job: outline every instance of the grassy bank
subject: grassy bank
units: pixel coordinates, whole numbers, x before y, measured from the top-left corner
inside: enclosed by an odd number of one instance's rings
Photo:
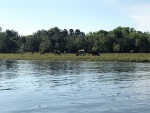
[[[131,53],[133,54],[127,53],[101,53],[100,56],[94,56],[86,54],[85,56],[77,56],[74,54],[61,54],[60,56],[58,55],[53,55],[52,53],[48,53],[40,55],[39,53],[33,53],[35,54],[29,53],[26,53],[22,54],[0,54],[0,59],[7,59],[24,60],[42,60],[59,61],[121,61],[138,62],[150,62],[150,53],[146,54],[147,53]]]

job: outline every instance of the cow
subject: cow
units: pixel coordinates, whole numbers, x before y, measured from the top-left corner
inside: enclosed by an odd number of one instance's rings
[[[134,53],[134,50],[131,50],[130,53]]]
[[[85,50],[83,48],[82,50],[78,50],[78,53],[77,51],[76,56],[82,56],[80,55],[84,56],[85,54]]]
[[[61,54],[60,50],[54,50],[54,55],[61,55]]]
[[[95,55],[99,56],[99,53],[97,51],[93,51],[92,53],[91,51],[92,56],[97,56]]]
[[[45,53],[44,52],[44,51],[39,51],[40,55]]]

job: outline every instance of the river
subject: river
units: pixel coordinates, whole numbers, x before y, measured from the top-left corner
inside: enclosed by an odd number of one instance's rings
[[[17,60],[0,60],[0,113],[149,113],[150,109],[150,63],[121,62],[84,62],[80,61],[74,62],[61,62],[39,61]]]

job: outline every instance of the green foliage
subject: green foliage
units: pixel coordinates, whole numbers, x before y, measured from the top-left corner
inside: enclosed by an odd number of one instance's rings
[[[96,47],[92,47],[92,52],[94,52],[98,51],[98,48]]]
[[[30,35],[26,36],[20,36],[17,31],[11,30],[2,31],[2,29],[0,26],[0,52],[7,53],[14,53],[19,51],[28,52],[37,52],[39,51],[52,52],[56,49],[58,49],[62,52],[65,51],[71,53],[75,53],[80,49],[84,49],[86,52],[91,51],[96,51],[106,53],[111,53],[115,52],[120,53],[128,53],[132,50],[133,50],[138,53],[139,52],[146,53],[150,52],[150,34],[147,32],[136,31],[134,28],[124,27],[120,27],[120,26],[110,31],[100,30],[96,32],[90,32],[86,34],[79,29],[68,29],[70,30],[64,29],[62,30],[57,27],[50,28],[49,30],[39,30],[36,32]]]
[[[19,45],[20,41],[20,38],[17,32],[12,30],[6,30],[6,32],[0,32],[0,52],[7,53],[13,53],[17,52],[20,47],[20,43]]]
[[[113,48],[114,52],[120,52],[120,45],[119,44],[115,44],[114,42],[114,47]]]

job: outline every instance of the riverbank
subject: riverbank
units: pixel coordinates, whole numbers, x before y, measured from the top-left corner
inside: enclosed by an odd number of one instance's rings
[[[42,54],[41,55],[38,53],[31,53],[17,54],[19,53],[15,54],[4,54],[0,53],[0,59],[4,59],[21,60],[42,60],[59,61],[101,61],[99,62],[104,61],[116,61],[133,62],[150,62],[150,53],[121,53],[101,53],[100,56],[94,56],[86,54],[85,56],[76,56],[76,54],[61,54],[60,56],[58,55],[53,55],[52,53],[48,53]]]

